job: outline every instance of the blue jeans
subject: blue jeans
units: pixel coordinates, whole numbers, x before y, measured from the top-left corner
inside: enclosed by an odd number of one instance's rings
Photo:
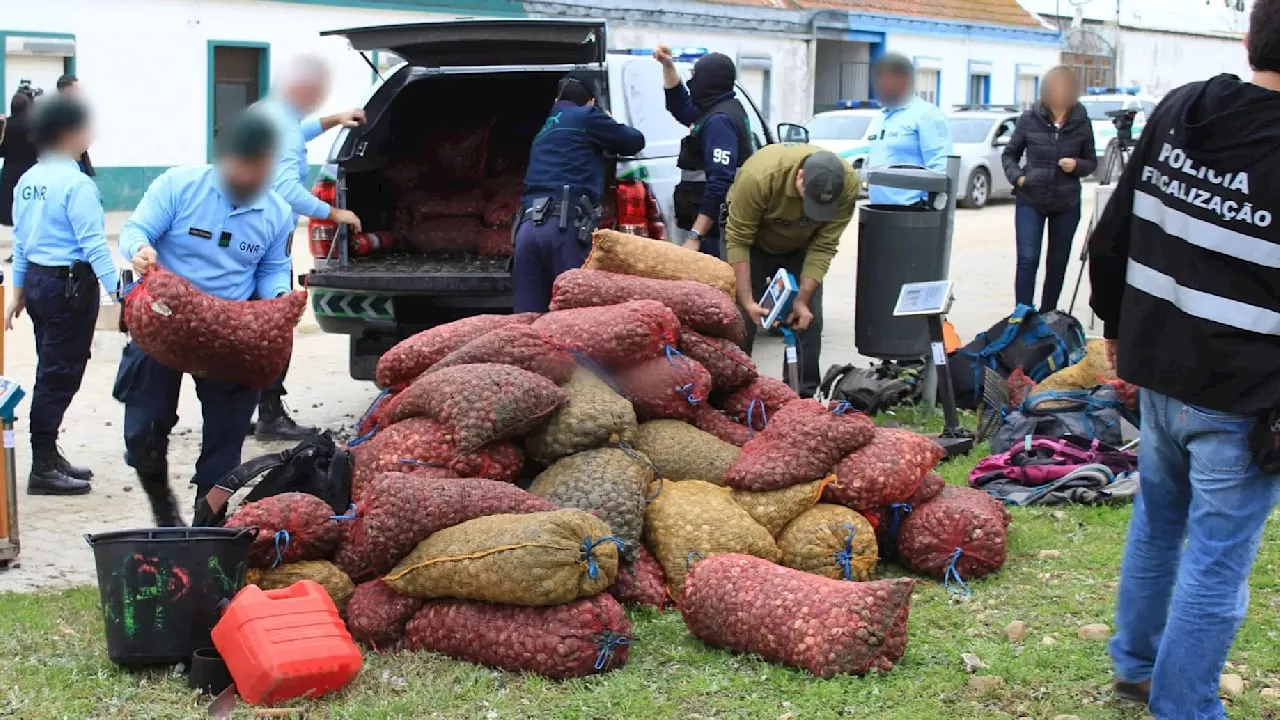
[[[1046,259],[1046,272],[1040,306],[1041,313],[1057,309],[1072,251],[1073,238],[1081,218],[1080,206],[1064,212],[1044,214],[1020,195],[1016,198],[1015,215],[1016,253],[1015,295],[1017,304],[1034,306],[1035,283],[1043,245],[1046,225],[1048,226],[1048,255]]]
[[[1280,499],[1280,476],[1263,474],[1252,457],[1248,437],[1256,418],[1206,410],[1145,389],[1141,391],[1140,493],[1137,498],[1122,561],[1117,613],[1117,633],[1109,647],[1118,679],[1130,682],[1151,681],[1150,710],[1160,720],[1224,720],[1226,714],[1218,698],[1220,674],[1248,606],[1248,580],[1269,514]]]

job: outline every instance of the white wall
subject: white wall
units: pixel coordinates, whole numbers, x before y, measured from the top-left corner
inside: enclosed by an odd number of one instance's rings
[[[1014,104],[1018,73],[1041,75],[1059,62],[1060,49],[1051,45],[1017,44],[932,36],[917,36],[891,33],[886,40],[888,50],[901,53],[916,60],[917,66],[941,69],[941,90],[940,105],[945,108],[968,102],[969,74],[969,61],[989,63],[991,67],[990,102],[994,104]]]
[[[1241,39],[1216,38],[1129,30],[1121,30],[1118,46],[1117,84],[1129,86],[1138,86],[1156,95],[1162,95],[1186,83],[1205,79],[1221,73],[1233,73],[1247,79],[1250,73],[1246,50]]]
[[[386,11],[246,0],[0,0],[4,7],[2,25],[8,30],[73,33],[76,37],[76,73],[96,112],[96,141],[92,149],[95,166],[162,166],[205,162],[207,150],[208,40],[269,42],[272,68],[281,68],[294,53],[319,51],[330,59],[335,75],[334,89],[325,111],[360,104],[371,83],[371,70],[343,39],[318,37],[319,31],[384,23],[420,21],[440,17],[417,12]],[[310,162],[322,162],[330,144],[322,139],[310,144]]]
[[[609,43],[611,48],[649,48],[661,43],[676,47],[697,47],[724,54],[736,59],[740,54],[767,55],[772,59],[772,79],[769,115],[771,123],[788,122],[802,122],[808,119],[812,105],[813,77],[809,68],[809,48],[805,40],[741,34],[676,32],[665,31],[659,28],[633,27],[609,25]]]
[[[1248,16],[1253,4],[1252,0],[1246,0],[1243,11],[1230,10],[1222,0],[1019,0],[1020,4],[1029,11],[1047,16],[1072,17],[1078,12],[1083,20],[1116,23],[1129,28],[1200,34],[1241,34],[1247,30]]]

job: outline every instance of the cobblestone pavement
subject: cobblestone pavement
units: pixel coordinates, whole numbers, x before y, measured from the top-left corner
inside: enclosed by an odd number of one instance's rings
[[[73,498],[30,497],[23,494],[30,461],[25,423],[20,417],[17,427],[21,555],[17,566],[0,573],[0,591],[29,591],[95,583],[93,556],[82,535],[151,525],[148,503],[123,459],[122,406],[111,398],[111,388],[124,338],[116,332],[98,332],[84,385],[67,415],[60,444],[73,462],[92,465],[97,476],[92,494]],[[1002,202],[978,211],[959,211],[951,264],[957,299],[951,318],[962,338],[968,338],[991,325],[1013,307],[1014,240],[1012,203]],[[322,334],[309,313],[298,330],[286,397],[300,423],[347,429],[375,396],[374,386],[347,378],[347,338]],[[824,367],[837,362],[859,362],[853,339],[856,228],[852,226],[825,285]],[[192,384],[186,381],[169,456],[174,479],[190,478],[199,449],[200,413]],[[30,323],[24,316],[5,340],[5,375],[19,380],[30,391],[35,363]],[[777,339],[763,339],[754,354],[765,370],[781,367],[781,348]],[[249,440],[244,449],[245,459],[278,449]],[[1073,258],[1062,303],[1068,303],[1079,265]],[[295,235],[295,259],[308,258],[304,234]],[[1087,279],[1076,311],[1089,330],[1088,312],[1082,308],[1088,296]],[[125,216],[114,212],[108,218],[109,231],[118,229]],[[192,499],[190,487],[174,480],[184,502]],[[1084,239],[1086,221],[1077,234],[1077,250]],[[1085,218],[1092,212],[1092,201],[1086,203]]]

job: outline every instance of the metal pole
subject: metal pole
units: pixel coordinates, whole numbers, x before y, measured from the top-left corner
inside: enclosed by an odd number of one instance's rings
[[[954,231],[957,200],[956,195],[959,184],[960,156],[952,155],[947,158],[946,174],[948,178],[943,222],[941,226],[943,249],[943,256],[941,276],[938,280],[949,279],[949,269]],[[935,408],[938,398],[939,370],[934,364],[931,353],[927,356],[922,391],[922,399],[926,410],[931,414]]]
[[[4,469],[6,482],[7,538],[0,538],[0,541],[7,541],[10,552],[3,553],[9,557],[0,557],[0,561],[7,562],[16,559],[20,552],[17,488],[16,483],[17,475],[13,422],[7,420],[2,423],[4,444]]]

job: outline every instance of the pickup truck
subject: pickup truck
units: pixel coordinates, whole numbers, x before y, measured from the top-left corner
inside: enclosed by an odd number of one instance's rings
[[[353,210],[363,220],[363,234],[354,238],[347,227],[313,219],[307,228],[316,268],[304,279],[310,289],[314,313],[322,331],[349,335],[349,372],[354,379],[373,380],[377,359],[394,344],[419,331],[474,314],[511,312],[510,258],[459,254],[427,254],[398,250],[366,253],[358,246],[391,230],[398,200],[384,171],[433,128],[491,124],[490,136],[523,149],[526,164],[529,143],[547,115],[559,79],[571,69],[595,73],[601,91],[600,104],[619,120],[645,132],[647,146],[637,158],[611,158],[601,226],[663,240],[675,228],[670,198],[680,173],[675,164],[680,141],[689,132],[666,112],[661,69],[645,49],[607,51],[605,22],[596,20],[468,19],[332,31],[323,34],[346,37],[354,50],[392,52],[404,61],[373,87],[365,104],[367,124],[340,132],[312,192],[327,202]],[[775,141],[754,102],[739,85],[757,147]],[[706,50],[676,50],[678,65],[686,77],[693,61]]]

